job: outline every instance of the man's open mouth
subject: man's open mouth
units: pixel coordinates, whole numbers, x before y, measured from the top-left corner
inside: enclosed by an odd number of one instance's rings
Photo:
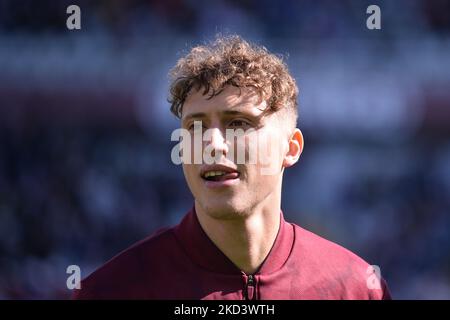
[[[211,181],[223,181],[228,180],[235,179],[239,178],[239,173],[238,171],[234,171],[228,172],[219,170],[215,170],[213,171],[207,171],[205,172],[201,175],[204,180]]]
[[[202,166],[200,174],[201,178],[205,181],[210,183],[206,185],[213,186],[223,186],[233,184],[238,180],[240,176],[240,172],[232,166],[217,164],[207,165]]]

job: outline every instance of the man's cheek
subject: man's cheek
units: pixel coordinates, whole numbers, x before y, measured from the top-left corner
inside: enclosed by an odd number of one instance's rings
[[[187,180],[190,185],[196,184],[198,179],[196,179],[196,173],[195,169],[192,165],[188,165],[184,164],[183,167],[184,174]]]
[[[280,154],[280,144],[277,140],[276,135],[264,135],[264,138],[260,138],[258,141],[258,163],[260,168],[260,174],[264,176],[271,176],[277,174],[279,170]]]

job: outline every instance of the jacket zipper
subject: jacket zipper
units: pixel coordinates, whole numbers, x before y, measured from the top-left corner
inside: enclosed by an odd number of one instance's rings
[[[255,280],[253,275],[249,275],[247,280],[246,287],[246,300],[255,300],[256,295],[255,292]]]

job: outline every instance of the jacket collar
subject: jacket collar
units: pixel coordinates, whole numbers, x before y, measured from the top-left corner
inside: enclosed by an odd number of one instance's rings
[[[187,254],[196,265],[213,272],[227,274],[242,274],[242,271],[237,268],[232,262],[210,239],[204,231],[198,220],[194,206],[184,217],[180,223],[174,229],[175,235]],[[271,273],[281,268],[288,259],[294,243],[294,230],[293,225],[285,221],[282,211],[280,211],[280,224],[277,236],[271,250],[256,274],[266,274]]]

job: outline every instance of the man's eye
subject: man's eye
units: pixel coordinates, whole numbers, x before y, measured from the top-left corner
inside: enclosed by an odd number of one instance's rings
[[[249,124],[250,123],[244,120],[234,120],[230,122],[229,126],[232,127],[243,127],[251,125]]]
[[[195,124],[193,123],[188,125],[187,124],[187,129],[190,131],[194,131],[195,127]],[[207,128],[206,127],[202,122],[202,125],[197,127],[200,128],[200,126],[203,130]]]

